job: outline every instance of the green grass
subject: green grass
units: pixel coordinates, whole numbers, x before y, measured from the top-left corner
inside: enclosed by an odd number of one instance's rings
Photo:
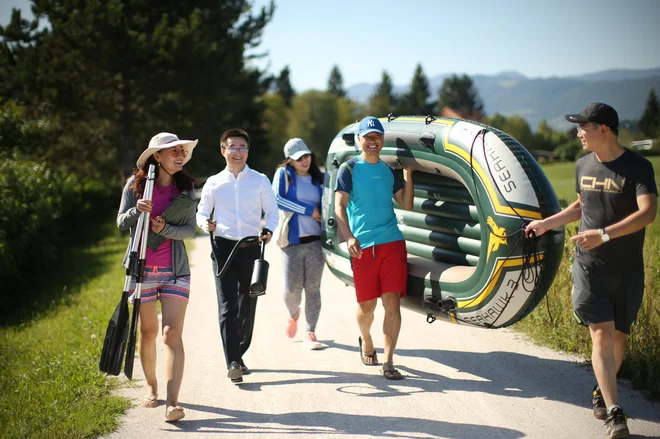
[[[660,206],[657,220],[647,228],[644,252],[645,264],[645,291],[644,300],[638,316],[637,322],[628,338],[628,348],[620,375],[631,379],[634,386],[651,396],[660,399]],[[555,348],[580,354],[589,359],[591,351],[591,343],[588,330],[584,327],[577,324],[572,314],[571,291],[571,268],[573,260],[574,244],[567,239],[564,251],[564,256],[557,275],[547,295],[548,304],[542,303],[527,317],[517,324],[514,328],[524,331],[537,341]],[[575,163],[557,163],[542,166],[554,188],[558,197],[570,203],[577,199],[575,191]],[[660,181],[660,157],[650,157],[656,173],[656,183]],[[567,237],[576,233],[578,222],[567,226]]]
[[[120,263],[126,246],[126,237],[118,235],[112,221],[102,226],[107,238],[70,250],[56,267],[44,267],[44,278],[40,303],[29,304],[31,319],[18,319],[21,323],[0,328],[0,422],[3,438],[93,438],[117,429],[120,417],[131,404],[127,399],[113,395],[113,390],[120,384],[116,378],[107,378],[98,369],[99,356],[108,320],[119,299],[125,273]]]
[[[117,396],[115,390],[124,382],[100,372],[98,366],[104,337],[108,321],[120,298],[126,273],[121,264],[129,235],[120,233],[115,226],[114,215],[107,214],[108,220],[98,228],[77,233],[81,243],[67,251],[56,266],[44,267],[42,278],[36,283],[40,291],[38,299],[25,305],[22,310],[8,317],[0,330],[0,438],[94,438],[114,431],[118,426],[122,415],[132,405],[127,398]],[[185,240],[188,251],[193,248],[192,240]]]

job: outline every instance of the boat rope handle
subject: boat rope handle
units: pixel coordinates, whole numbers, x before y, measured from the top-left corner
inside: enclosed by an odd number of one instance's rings
[[[454,319],[462,323],[482,327],[493,328],[495,324],[509,304],[515,292],[520,285],[521,279],[523,283],[522,287],[528,292],[534,292],[534,302],[536,299],[537,285],[542,274],[542,268],[540,264],[538,242],[536,235],[532,232],[530,237],[525,236],[525,231],[527,222],[508,201],[504,196],[496,182],[489,165],[486,154],[485,145],[485,138],[488,130],[483,128],[474,137],[470,150],[470,163],[471,173],[475,190],[475,203],[478,215],[482,215],[481,202],[479,195],[479,189],[473,163],[473,155],[474,147],[479,136],[482,135],[482,145],[485,163],[492,180],[500,195],[511,209],[521,220],[521,225],[516,231],[510,234],[498,235],[486,221],[484,221],[490,233],[499,238],[511,238],[518,235],[518,241],[512,246],[510,251],[506,258],[510,257],[514,249],[520,245],[522,246],[523,264],[520,273],[513,289],[497,318],[492,323],[476,324],[470,321],[459,318],[450,311],[440,309],[440,311],[445,313]],[[546,302],[547,308],[551,321],[553,320],[548,300],[546,293]],[[504,266],[502,264],[493,275],[494,278]],[[526,283],[533,283],[532,290],[527,289]],[[465,306],[468,306],[480,296],[477,296]],[[534,258],[536,264],[532,264],[532,258]]]

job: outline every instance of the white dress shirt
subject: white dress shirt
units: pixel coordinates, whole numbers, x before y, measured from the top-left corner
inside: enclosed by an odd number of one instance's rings
[[[272,231],[277,227],[279,211],[275,196],[268,178],[263,174],[251,169],[246,165],[237,178],[227,168],[219,173],[208,178],[203,187],[196,217],[198,226],[204,230],[208,218],[217,222],[214,234],[232,240],[238,240],[248,236],[256,236],[260,234],[262,229],[261,221],[262,215],[262,209],[265,214],[265,227]],[[213,210],[213,218],[210,217]]]

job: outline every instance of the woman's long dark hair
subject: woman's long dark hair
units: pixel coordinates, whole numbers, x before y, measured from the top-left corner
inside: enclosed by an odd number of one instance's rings
[[[312,178],[312,183],[317,183],[321,185],[323,184],[323,174],[316,163],[316,158],[314,153],[311,153],[311,159],[310,166],[308,171]],[[283,168],[292,163],[294,160],[290,158],[288,158],[281,162],[279,166]]]
[[[142,197],[145,187],[148,174],[149,165],[154,164],[156,167],[156,181],[158,178],[159,172],[167,172],[162,170],[155,158],[151,155],[147,160],[142,169],[136,168],[133,173],[135,180],[131,186],[131,188],[136,194],[138,198]],[[181,170],[172,175],[176,186],[179,191],[180,192],[193,190],[194,185],[199,184],[199,180],[191,175],[184,169]]]

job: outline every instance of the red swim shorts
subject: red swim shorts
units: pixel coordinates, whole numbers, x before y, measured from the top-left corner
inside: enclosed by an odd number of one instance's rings
[[[362,249],[360,258],[351,257],[357,301],[364,302],[381,297],[383,293],[401,292],[401,297],[406,296],[408,271],[405,241],[401,240]]]

